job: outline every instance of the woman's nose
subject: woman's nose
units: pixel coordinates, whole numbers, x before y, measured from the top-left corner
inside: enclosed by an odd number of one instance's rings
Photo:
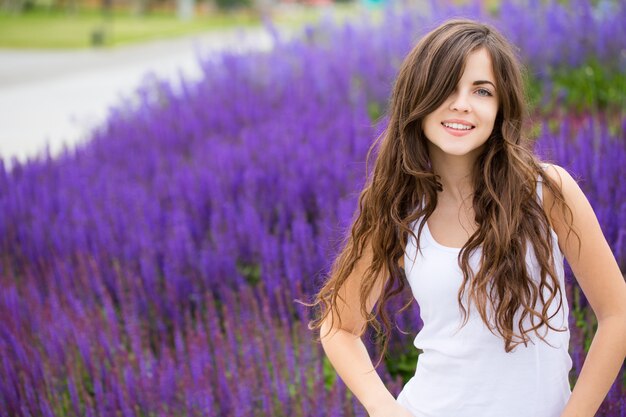
[[[454,93],[451,97],[450,108],[451,110],[465,112],[469,112],[471,109],[467,96],[463,93]]]

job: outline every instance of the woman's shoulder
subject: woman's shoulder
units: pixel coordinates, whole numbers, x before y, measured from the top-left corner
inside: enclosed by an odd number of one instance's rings
[[[576,179],[564,168],[556,164],[548,163],[543,163],[542,166],[545,174],[556,186],[556,188],[560,193],[564,202],[569,209],[580,204],[579,200],[585,199]],[[567,224],[563,211],[559,209],[555,209],[555,202],[556,198],[552,189],[542,184],[542,202],[544,210],[552,228],[556,231],[560,239],[562,234],[569,229],[563,225]]]
[[[577,182],[566,169],[556,164],[550,163],[540,163],[543,171],[557,186],[562,193],[566,191],[570,187]],[[552,191],[549,187],[542,187],[544,198],[544,207],[546,204],[546,199],[550,200],[554,198]],[[540,176],[539,180],[543,182],[543,180]]]
[[[564,176],[571,176],[566,169],[556,164],[552,163],[547,163],[539,163],[545,173],[553,180],[557,182],[557,184],[561,184]]]

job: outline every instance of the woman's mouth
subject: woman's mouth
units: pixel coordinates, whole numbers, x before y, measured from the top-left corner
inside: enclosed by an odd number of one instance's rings
[[[463,136],[471,132],[475,127],[473,126],[459,123],[449,122],[442,122],[441,124],[447,132],[455,136]]]

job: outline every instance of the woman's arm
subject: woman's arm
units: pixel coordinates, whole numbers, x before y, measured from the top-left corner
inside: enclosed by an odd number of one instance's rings
[[[323,347],[327,356],[338,374],[346,385],[364,407],[370,415],[375,414],[379,409],[383,409],[395,403],[395,399],[385,386],[375,369],[365,346],[360,337],[343,329],[333,329],[329,335],[322,340]],[[321,331],[326,332],[325,326],[322,326]]]
[[[626,356],[626,284],[617,263],[603,234],[594,211],[579,186],[566,170],[556,165],[552,165],[546,171],[561,187],[565,200],[572,211],[574,230],[580,235],[580,249],[574,233],[567,236],[568,229],[561,212],[555,208],[550,215],[550,208],[555,197],[544,186],[544,204],[559,240],[559,244],[577,280],[598,320],[598,327],[574,389],[561,417],[593,417],[605,398],[611,386],[616,379]]]
[[[349,389],[366,409],[370,416],[401,417],[411,417],[408,412],[399,406],[394,397],[388,390],[374,368],[372,361],[364,344],[359,336],[366,327],[366,322],[360,312],[360,292],[361,280],[372,259],[371,249],[366,246],[363,255],[346,281],[339,291],[339,295],[345,300],[337,299],[339,312],[341,319],[341,327],[336,317],[331,328],[331,315],[324,321],[320,329],[321,343],[327,356],[337,373]],[[371,312],[382,291],[383,283],[381,279],[371,291],[366,304],[367,311]]]

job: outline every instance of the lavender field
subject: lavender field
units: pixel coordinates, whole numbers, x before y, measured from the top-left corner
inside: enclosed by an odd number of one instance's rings
[[[272,416],[297,417],[366,416],[365,411],[333,373],[307,325],[312,313],[295,299],[310,300],[323,279],[357,208],[357,198],[366,176],[365,153],[385,123],[385,107],[399,63],[421,34],[449,16],[475,17],[498,26],[518,47],[529,75],[537,153],[573,172],[592,204],[622,271],[626,273],[626,87],[626,3],[613,1],[502,1],[498,10],[486,10],[478,0],[463,6],[442,6],[440,1],[418,10],[403,5],[388,9],[380,22],[364,17],[347,26],[324,23],[305,29],[298,40],[280,41],[273,51],[240,55],[224,53],[217,60],[203,63],[204,80],[186,83],[181,93],[165,82],[146,83],[138,92],[138,102],[119,106],[89,142],[54,159],[45,155],[8,169],[0,159],[0,416],[205,416],[215,417]],[[416,304],[396,318],[399,326],[410,334],[397,334],[390,344],[390,355],[378,372],[395,394],[414,369],[417,353],[411,343],[421,324]],[[573,385],[597,323],[584,296],[568,269]],[[626,366],[597,414],[603,417],[626,416]],[[398,309],[411,295],[409,291],[389,308]],[[378,352],[371,340],[365,340],[373,356]]]

